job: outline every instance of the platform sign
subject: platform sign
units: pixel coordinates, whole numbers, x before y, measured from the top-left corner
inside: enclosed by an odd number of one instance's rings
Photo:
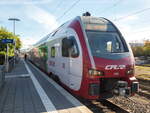
[[[14,44],[14,39],[1,39],[1,43],[8,45],[6,47],[6,55],[5,59],[6,63],[6,71],[8,72],[9,67],[8,58],[8,54],[9,48],[8,44]]]
[[[14,43],[14,40],[12,39],[2,39],[1,42],[5,44],[10,43]]]

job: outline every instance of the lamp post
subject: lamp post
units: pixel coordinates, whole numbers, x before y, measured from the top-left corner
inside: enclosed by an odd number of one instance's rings
[[[20,19],[16,18],[9,18],[8,20],[13,22],[13,32],[15,36],[15,25],[16,21],[20,21]],[[15,56],[16,44],[16,40],[14,40],[14,66],[15,64]]]
[[[7,20],[13,21],[13,32],[15,36],[15,25],[16,21],[20,21],[20,19],[16,18],[10,18]]]

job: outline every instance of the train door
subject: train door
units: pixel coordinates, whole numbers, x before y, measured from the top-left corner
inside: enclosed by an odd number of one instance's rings
[[[70,34],[69,38],[72,42],[72,45],[70,49],[69,50],[70,57],[69,58],[69,68],[70,66],[69,71],[69,78],[70,78],[69,80],[70,84],[70,88],[75,90],[79,90],[81,84],[82,76],[82,67],[83,69],[82,63],[82,59],[81,48],[79,48],[79,42],[77,40],[77,36],[72,35]]]
[[[61,63],[61,69],[63,69],[59,71],[61,71],[61,74],[59,75],[63,75],[59,78],[62,78],[62,82],[66,84],[69,87],[74,90],[79,90],[81,84],[82,76],[82,72],[83,68],[82,63],[82,55],[80,51],[81,51],[81,47],[77,46],[79,45],[79,40],[78,42],[73,34],[68,34],[68,36],[62,39],[62,57],[60,61]]]
[[[54,41],[50,41],[48,44],[49,50],[49,55],[47,56],[49,56],[48,60],[47,64],[48,62],[48,72],[51,72],[56,75],[57,61],[57,52],[58,54],[57,49],[56,42],[57,44],[56,40],[52,40]]]
[[[60,65],[59,70],[60,68],[59,72],[59,74],[60,72],[59,77],[63,83],[69,87],[69,74],[68,76],[69,72],[69,53],[66,40],[68,39],[68,37],[64,37],[63,39],[62,37],[61,44],[61,56],[59,60],[60,62],[60,63],[59,67]]]

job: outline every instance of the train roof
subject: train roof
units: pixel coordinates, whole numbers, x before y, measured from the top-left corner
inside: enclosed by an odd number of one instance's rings
[[[85,29],[88,30],[94,30],[101,31],[112,32],[116,32],[117,31],[115,26],[114,26],[112,22],[107,19],[102,17],[98,17],[86,16],[81,16],[81,20],[83,24]]]
[[[36,43],[32,46],[38,46],[44,44],[47,40],[51,34],[51,33],[47,35],[41,39]]]
[[[77,16],[76,18],[66,22],[59,27],[55,30],[49,34],[44,37],[35,44],[33,46],[35,47],[36,45],[36,47],[43,44],[48,41],[52,39],[50,38],[53,37],[59,30],[60,29],[65,26],[69,25],[72,21],[77,20],[81,20],[82,24],[83,22],[83,26],[86,30],[90,30],[92,29],[100,31],[108,31],[112,32],[117,30],[116,29],[114,25],[111,23],[113,22],[111,22],[105,18],[101,17],[85,16]]]

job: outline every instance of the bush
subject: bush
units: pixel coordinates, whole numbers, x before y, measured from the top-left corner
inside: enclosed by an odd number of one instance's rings
[[[150,56],[150,40],[145,40],[144,42],[144,46],[140,46],[132,47],[132,50],[135,57],[143,56],[147,57]]]

